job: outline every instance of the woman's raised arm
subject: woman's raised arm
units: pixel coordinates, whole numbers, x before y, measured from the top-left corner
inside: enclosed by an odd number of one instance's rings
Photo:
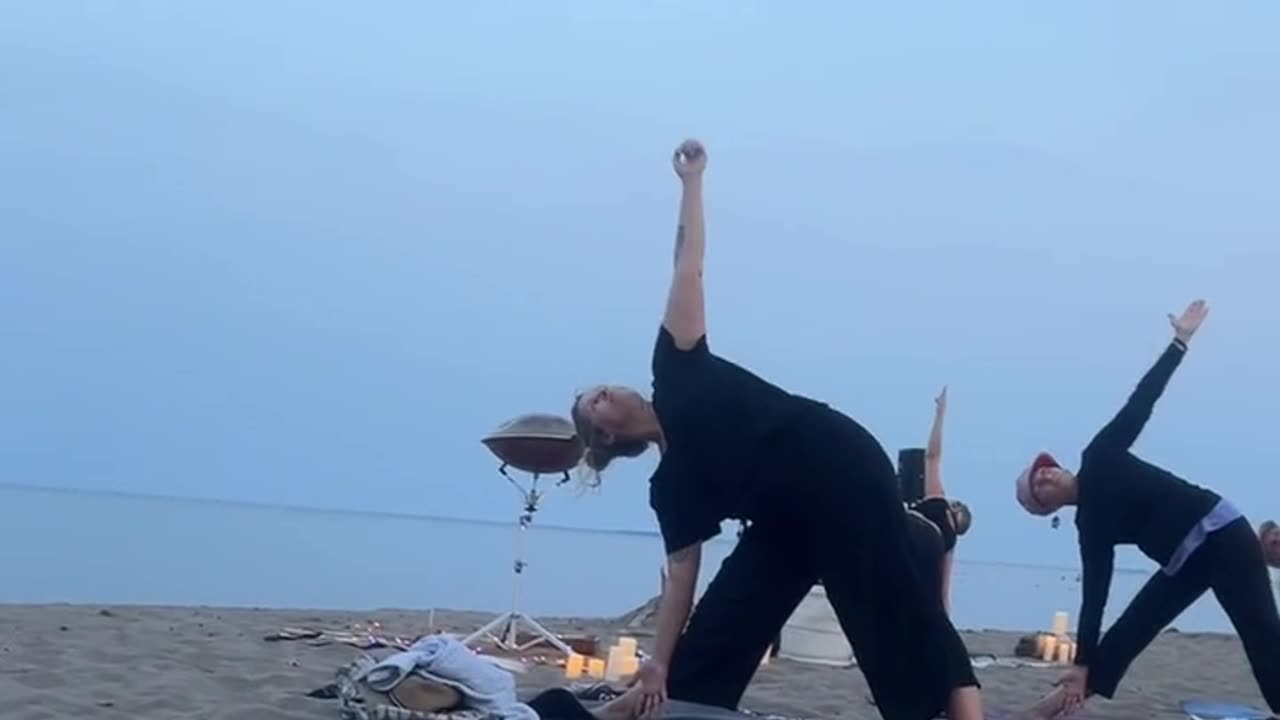
[[[1192,338],[1208,314],[1208,307],[1204,300],[1196,300],[1190,304],[1180,316],[1168,315],[1169,321],[1174,331],[1174,338],[1155,364],[1144,375],[1124,405],[1114,418],[1096,434],[1085,452],[1098,451],[1123,452],[1129,450],[1140,434],[1153,413],[1154,407],[1185,354]]]
[[[705,224],[703,210],[702,180],[707,160],[706,149],[697,140],[687,140],[675,150],[672,161],[676,173],[682,181],[682,191],[674,254],[674,269],[663,324],[680,350],[691,350],[706,333],[703,281],[703,263],[705,248]]]
[[[935,414],[925,452],[925,497],[942,497],[946,495],[941,478],[942,439],[947,400],[947,390],[945,385],[941,392],[935,399]]]

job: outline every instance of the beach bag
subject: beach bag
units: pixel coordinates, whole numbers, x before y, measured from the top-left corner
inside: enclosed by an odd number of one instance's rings
[[[374,656],[364,655],[335,672],[335,686],[340,705],[340,717],[344,720],[497,720],[488,713],[461,707],[461,695],[457,690],[419,673],[411,673],[387,693],[373,691],[365,681],[365,677],[378,661]]]

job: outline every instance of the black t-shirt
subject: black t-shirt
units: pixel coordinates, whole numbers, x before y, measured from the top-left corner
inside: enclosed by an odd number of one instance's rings
[[[942,559],[947,551],[940,527],[920,512],[908,512],[907,524],[909,548],[915,571],[923,584],[926,593],[941,602],[942,596],[941,577]]]
[[[719,534],[721,521],[728,518],[755,519],[758,497],[772,474],[760,472],[763,440],[818,403],[787,392],[709,351],[705,336],[690,350],[680,350],[665,327],[659,329],[653,356],[653,403],[667,446],[650,482],[650,503],[657,517],[668,554],[708,540]]]

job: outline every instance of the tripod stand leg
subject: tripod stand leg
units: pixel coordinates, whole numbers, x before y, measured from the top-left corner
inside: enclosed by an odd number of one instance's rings
[[[507,628],[513,625],[515,620],[515,614],[508,612],[498,616],[465,638],[462,643],[468,646],[486,637],[494,639],[500,645],[504,642],[504,637],[508,632]],[[497,633],[498,629],[502,629],[502,634]]]
[[[525,650],[544,641],[567,655],[572,654],[572,649],[558,637],[535,620],[523,613],[514,613],[514,623],[524,623],[532,630],[535,637],[527,643],[519,647],[519,650]]]
[[[527,491],[509,475],[505,464],[498,470],[521,494],[524,504],[517,519],[512,608],[470,635],[463,642],[469,645],[486,638],[502,649],[519,652],[545,642],[567,655],[573,652],[571,648],[548,630],[520,610],[523,597],[523,573],[526,567],[524,558],[526,534],[533,520],[542,496],[537,487],[538,474],[534,473],[530,487]],[[524,644],[519,644],[519,626],[522,622],[532,630],[534,637]],[[565,481],[569,478],[567,470],[564,474]]]

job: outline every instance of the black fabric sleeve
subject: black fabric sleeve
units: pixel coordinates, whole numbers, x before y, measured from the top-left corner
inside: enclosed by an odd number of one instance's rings
[[[655,385],[678,383],[700,364],[710,353],[705,333],[693,347],[687,350],[682,350],[676,346],[674,339],[665,326],[660,326],[653,353],[651,367]]]
[[[721,530],[720,522],[709,517],[700,517],[695,513],[681,513],[668,511],[657,513],[665,551],[669,555],[710,540],[720,534]]]
[[[1099,431],[1089,445],[1091,450],[1127,451],[1137,439],[1151,415],[1155,405],[1185,354],[1185,347],[1175,341],[1171,343],[1155,363],[1142,378],[1122,408],[1113,419]]]
[[[1082,603],[1077,628],[1077,647],[1075,665],[1088,666],[1100,640],[1102,618],[1108,598],[1114,567],[1114,546],[1109,542],[1103,542],[1082,537],[1080,546],[1083,571]]]
[[[712,512],[710,504],[696,492],[696,486],[690,480],[679,486],[679,495],[675,491],[676,487],[656,483],[650,486],[650,504],[657,518],[666,554],[670,555],[689,547],[703,543],[719,535],[721,531],[720,519]]]

